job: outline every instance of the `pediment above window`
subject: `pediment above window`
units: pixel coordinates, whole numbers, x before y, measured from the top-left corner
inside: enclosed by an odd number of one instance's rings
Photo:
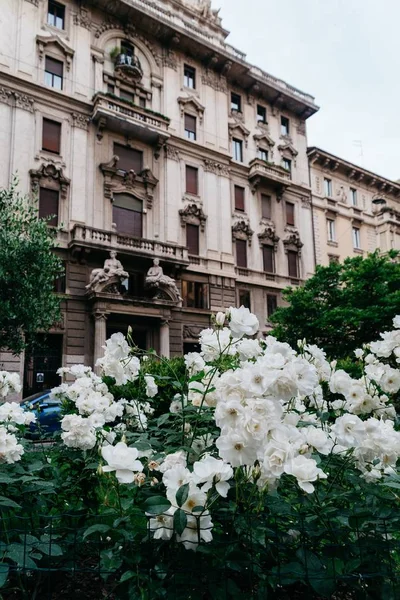
[[[185,112],[189,109],[195,112],[199,117],[201,123],[204,115],[205,108],[195,96],[191,95],[189,96],[182,96],[178,97],[178,102],[180,106],[181,113],[181,117],[183,117]]]
[[[254,140],[255,140],[257,149],[258,149],[263,146],[267,146],[271,148],[275,145],[275,143],[273,139],[267,133],[263,133],[261,134],[257,134],[253,136]]]
[[[204,231],[207,218],[201,207],[194,203],[193,203],[178,211],[179,212],[182,228],[187,224],[197,225],[201,227],[201,231]]]
[[[286,234],[283,240],[283,244],[286,252],[290,250],[298,251],[300,257],[301,252],[301,248],[305,245],[301,242],[299,233],[296,228],[286,228],[285,231]]]
[[[261,247],[265,245],[273,245],[275,253],[277,250],[277,246],[280,239],[276,234],[275,228],[273,224],[270,224],[265,227],[264,231],[258,234],[259,241]]]
[[[75,51],[65,43],[65,41],[56,35],[36,35],[36,41],[38,48],[39,55],[39,59],[42,60],[46,51],[54,48],[65,57],[66,61],[66,67],[69,72],[71,65],[72,61]]]
[[[232,227],[232,235],[233,241],[239,239],[248,241],[250,246],[251,245],[253,233],[254,233],[250,226],[250,224],[244,220],[240,220],[235,223]]]
[[[244,138],[246,142],[246,146],[247,144],[247,139],[250,133],[250,132],[242,123],[238,122],[233,122],[235,123],[228,123],[229,135],[231,141],[234,137]]]
[[[285,144],[280,144],[282,145],[278,146],[278,150],[283,154],[287,154],[293,156],[291,157],[296,157],[298,154],[298,152],[291,143],[287,143]]]
[[[70,180],[64,176],[63,169],[52,163],[47,164],[43,164],[38,170],[30,170],[29,172],[31,180],[31,190],[33,195],[37,196],[39,193],[39,188],[44,185],[47,185],[59,190],[61,199],[67,199],[68,191],[70,184]]]
[[[155,177],[150,168],[144,168],[138,174],[134,170],[126,171],[118,169],[119,156],[114,155],[109,162],[100,164],[100,169],[104,176],[104,197],[112,199],[114,193],[133,192],[144,201],[148,209],[152,208],[154,196],[154,190],[157,185],[159,180]]]

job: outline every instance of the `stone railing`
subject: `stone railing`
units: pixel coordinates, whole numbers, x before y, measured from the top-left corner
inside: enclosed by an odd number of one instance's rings
[[[138,123],[142,125],[147,125],[153,129],[157,129],[163,132],[167,132],[169,125],[169,119],[149,112],[145,109],[137,106],[133,106],[129,104],[122,99],[111,97],[101,93],[97,93],[94,99],[93,121],[102,116],[110,116],[123,117],[128,120]]]
[[[258,159],[253,159],[249,164],[250,169],[249,174],[250,179],[257,176],[267,179],[271,179],[275,181],[279,181],[288,185],[291,183],[291,176],[289,172],[281,166],[269,164],[262,160]]]
[[[121,235],[113,231],[102,230],[85,226],[75,225],[70,233],[70,239],[69,246],[77,246],[103,248],[109,250],[113,249],[122,253],[146,255],[166,260],[188,264],[188,253],[187,248],[158,241]]]

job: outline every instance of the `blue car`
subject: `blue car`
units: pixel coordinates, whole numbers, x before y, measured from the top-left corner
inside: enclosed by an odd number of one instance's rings
[[[40,437],[44,435],[53,433],[61,429],[60,421],[61,417],[61,404],[60,400],[54,399],[50,399],[50,390],[46,390],[27,397],[21,404],[25,411],[34,412],[37,419],[36,423],[32,423],[29,428],[29,437]]]

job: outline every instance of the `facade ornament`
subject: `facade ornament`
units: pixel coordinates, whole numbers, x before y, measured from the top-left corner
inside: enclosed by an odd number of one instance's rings
[[[179,161],[180,159],[180,154],[178,149],[168,144],[165,145],[165,150],[167,158],[171,159],[172,160]]]
[[[187,205],[184,209],[179,210],[179,213],[182,227],[185,227],[186,224],[191,224],[200,226],[201,231],[204,232],[206,223],[207,217],[204,213],[201,207],[194,203]]]
[[[186,96],[180,96],[177,100],[180,106],[181,113],[181,117],[183,118],[186,108],[189,107],[197,113],[199,117],[201,123],[203,119],[205,108],[196,97],[192,95]]]
[[[86,287],[87,293],[107,293],[120,294],[119,287],[123,281],[130,277],[129,275],[124,269],[121,263],[117,258],[117,251],[110,251],[110,258],[105,260],[103,268],[97,268],[92,270],[89,283]]]
[[[306,134],[306,122],[302,120],[298,123],[297,128],[297,134],[305,136]]]
[[[92,26],[92,23],[90,11],[87,8],[81,7],[79,11],[79,12],[74,14],[74,25],[80,26],[90,31]]]
[[[231,69],[233,65],[232,61],[229,61],[229,60],[225,62],[222,69],[222,72],[224,76],[227,76]]]
[[[12,90],[9,89],[3,86],[0,86],[0,102],[10,105],[12,104],[12,100],[13,94]]]
[[[244,138],[246,147],[248,146],[248,137],[250,133],[250,132],[243,124],[239,122],[234,122],[236,123],[228,123],[229,134],[229,138],[231,142],[233,138],[234,137],[236,132],[239,132],[239,136],[240,134]]]
[[[188,325],[184,325],[183,328],[183,338],[186,340],[190,339],[194,340],[198,340],[200,336],[201,332],[203,328],[196,325],[190,325],[192,324]]]
[[[58,47],[62,52],[65,56],[66,60],[66,70],[70,71],[72,61],[75,51],[66,44],[64,40],[57,35],[52,35],[48,36],[44,35],[36,35],[36,42],[38,46],[39,60],[42,61],[44,57],[45,50],[48,45],[54,45]]]
[[[288,153],[295,157],[298,155],[298,151],[294,148],[293,144],[289,142],[288,142],[278,146],[278,150],[282,153]]]
[[[203,84],[208,86],[212,88],[216,91],[222,92],[226,94],[228,93],[228,88],[226,78],[220,75],[209,69],[207,69],[202,75],[201,80]]]
[[[265,245],[272,245],[275,252],[277,251],[278,243],[280,239],[276,234],[275,227],[271,222],[265,228],[263,232],[258,235],[260,246],[261,247]]]
[[[228,166],[217,162],[210,159],[204,159],[204,171],[206,172],[210,172],[220,176],[230,177],[230,170]]]
[[[95,31],[95,38],[99,38],[102,34],[103,33],[109,30],[115,29],[119,30],[123,30],[123,27],[121,23],[120,23],[109,19],[104,21],[98,26],[97,27]]]
[[[34,112],[34,99],[26,94],[21,94],[16,92],[14,93],[15,101],[15,106],[20,109],[25,110],[32,113]]]
[[[257,149],[257,150],[264,145],[266,145],[271,148],[275,145],[275,143],[271,136],[265,132],[260,134],[255,134],[253,137],[255,141]]]
[[[72,120],[72,126],[75,127],[82,129],[86,131],[88,130],[88,126],[90,121],[90,118],[86,115],[79,113],[73,112],[72,114],[71,112]]]
[[[60,191],[60,197],[64,200],[67,198],[70,180],[65,177],[61,168],[52,163],[44,164],[37,170],[31,170],[29,171],[31,179],[31,190],[33,195],[37,196],[39,193],[39,189],[42,183],[57,184]]]
[[[339,190],[337,192],[338,199],[343,203],[347,203],[347,194],[344,188],[344,186],[340,186]]]
[[[149,270],[146,276],[145,283],[145,287],[151,292],[155,293],[154,298],[157,299],[164,299],[169,300],[178,304],[183,302],[176,284],[175,280],[163,273],[163,269],[159,263],[159,259],[155,258],[153,261],[153,265]]]
[[[311,196],[302,196],[301,199],[302,206],[305,208],[310,209],[312,205]]]
[[[119,157],[114,154],[109,162],[100,164],[100,169],[104,176],[104,196],[112,200],[113,194],[118,193],[130,192],[146,203],[146,208],[151,209],[154,197],[154,190],[157,185],[159,180],[155,177],[150,168],[144,168],[138,174],[133,170],[127,171],[123,171],[118,168]]]
[[[232,227],[232,237],[233,241],[238,240],[236,239],[247,240],[251,246],[252,241],[253,231],[251,228],[249,223],[244,220],[240,220],[235,223]]]
[[[285,228],[286,235],[283,240],[283,244],[285,249],[285,253],[291,250],[298,252],[298,255],[301,256],[301,248],[305,245],[301,242],[299,233],[296,228]]]

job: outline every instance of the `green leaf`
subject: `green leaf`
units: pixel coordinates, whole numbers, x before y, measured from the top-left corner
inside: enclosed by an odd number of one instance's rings
[[[384,486],[396,489],[400,489],[400,483],[392,482],[386,482],[382,484],[384,485]]]
[[[176,498],[178,506],[181,507],[186,501],[188,497],[189,493],[189,483],[188,483],[181,486],[176,493]]]
[[[83,535],[83,539],[85,539],[90,535],[94,533],[105,533],[109,531],[110,530],[110,526],[105,524],[96,524],[91,526],[87,529],[86,530]]]
[[[0,496],[0,506],[8,507],[13,508],[21,508],[21,506],[12,500],[3,496]]]
[[[57,544],[38,543],[37,545],[36,543],[35,549],[44,554],[50,556],[62,556],[63,554],[62,548]]]
[[[178,535],[181,535],[186,527],[187,523],[187,516],[185,512],[181,509],[180,508],[174,513],[173,526],[174,524],[174,529]]]
[[[36,569],[37,565],[29,556],[24,545],[15,543],[8,546],[6,551],[5,556],[13,561],[20,567],[31,569]]]
[[[9,565],[5,563],[0,563],[0,588],[4,586],[7,581],[8,577],[9,569]]]
[[[160,496],[155,496],[147,499],[144,503],[144,510],[148,513],[157,515],[165,512],[171,507],[171,503],[169,502],[167,498]]]
[[[132,571],[125,571],[127,572],[123,573],[119,581],[122,583],[136,577],[136,572]]]

